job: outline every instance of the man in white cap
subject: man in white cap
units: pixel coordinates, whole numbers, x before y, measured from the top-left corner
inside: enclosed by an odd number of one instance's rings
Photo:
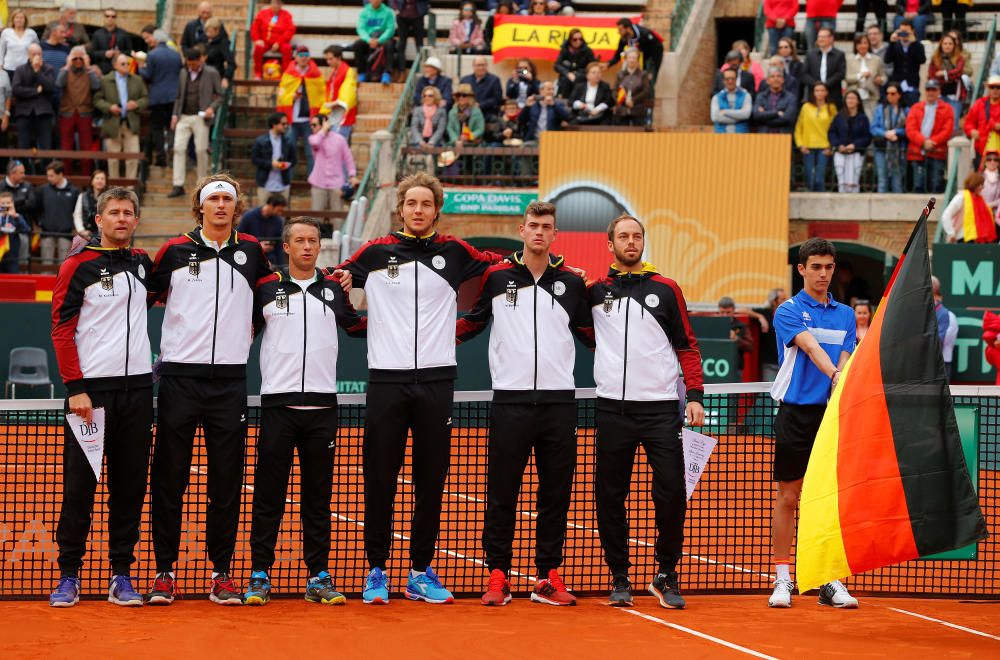
[[[420,105],[424,88],[431,86],[436,87],[441,94],[442,102],[446,108],[450,109],[453,101],[452,94],[452,81],[449,77],[442,75],[443,66],[439,58],[431,56],[426,59],[423,67],[424,75],[419,78],[416,84],[414,95],[414,105]]]

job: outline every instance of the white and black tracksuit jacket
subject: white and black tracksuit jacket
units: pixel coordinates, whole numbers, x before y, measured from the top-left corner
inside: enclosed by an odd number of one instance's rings
[[[53,292],[52,307],[52,337],[61,376],[70,395],[86,392],[124,390],[134,387],[151,387],[151,353],[147,330],[146,298],[148,281],[152,271],[151,261],[143,250],[102,248],[96,241],[68,257],[61,266]]]
[[[354,337],[364,336],[368,321],[356,312],[337,280],[317,270],[315,279],[304,292],[289,276],[287,268],[269,275],[257,284],[254,327],[264,329],[259,357],[262,376],[261,394],[263,406],[336,406],[337,390],[338,326]]]
[[[594,371],[598,399],[633,402],[660,402],[678,399],[677,379],[682,373],[687,391],[687,401],[702,402],[704,389],[700,351],[688,318],[685,299],[676,282],[657,273],[652,265],[646,264],[640,273],[624,273],[612,268],[607,277],[594,283],[589,289],[596,348]]]
[[[166,242],[156,257],[150,282],[150,303],[165,299],[167,303],[161,334],[160,374],[194,377],[245,378],[246,365],[253,336],[254,291],[257,282],[271,273],[270,266],[257,239],[250,235],[233,231],[225,246],[218,250],[204,243],[200,229],[195,230]]]
[[[460,239],[435,233],[421,239],[400,231],[366,243],[340,267],[352,273],[352,286],[365,290],[368,307],[368,358],[370,382],[413,383],[453,380],[457,374],[455,351],[455,321],[457,314],[457,292],[462,282],[482,275],[490,265],[503,259],[500,255],[480,251]]]
[[[585,282],[579,275],[565,266],[562,257],[550,255],[549,266],[537,282],[522,260],[522,253],[518,252],[505,261],[490,267],[482,279],[478,302],[473,310],[458,321],[456,333],[459,342],[471,339],[493,322],[490,334],[489,360],[495,403],[551,403],[574,402],[575,386],[573,370],[575,361],[575,343],[573,334],[578,328],[590,326],[590,312]]]

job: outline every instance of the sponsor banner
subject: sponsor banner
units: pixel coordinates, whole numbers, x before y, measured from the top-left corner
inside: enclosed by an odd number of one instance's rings
[[[944,304],[950,308],[979,308],[1000,309],[1000,244],[935,244],[933,248],[933,272],[941,281]]]
[[[492,48],[494,62],[512,58],[524,58],[555,61],[570,30],[577,27],[581,30],[585,41],[601,61],[609,61],[616,51],[620,38],[615,24],[620,17],[541,16],[495,15]],[[639,24],[639,17],[635,16],[630,19],[635,24]]]
[[[448,214],[518,215],[522,215],[530,202],[538,198],[537,194],[524,192],[482,191],[468,190],[445,190],[442,212]]]

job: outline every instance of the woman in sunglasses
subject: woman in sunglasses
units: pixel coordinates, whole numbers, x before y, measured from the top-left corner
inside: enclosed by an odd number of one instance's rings
[[[990,150],[984,153],[982,174],[985,178],[982,196],[995,216],[1000,206],[1000,152],[994,150]]]
[[[440,103],[442,98],[439,90],[435,87],[427,86],[422,92],[421,104],[414,107],[411,113],[410,134],[410,146],[420,146],[437,147],[443,145],[448,119],[448,109]]]
[[[597,59],[592,50],[586,43],[582,31],[578,28],[572,28],[561,48],[554,66],[555,71],[559,74],[557,86],[557,95],[562,98],[569,98],[577,84],[584,81],[589,64]]]

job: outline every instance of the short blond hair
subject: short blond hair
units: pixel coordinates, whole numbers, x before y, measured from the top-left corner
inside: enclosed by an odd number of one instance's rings
[[[245,209],[245,205],[242,197],[240,183],[228,173],[225,172],[207,176],[198,181],[191,196],[192,210],[193,217],[199,226],[203,226],[203,215],[201,207],[200,196],[201,190],[210,184],[215,182],[222,181],[228,183],[233,186],[237,193],[236,206],[234,213],[232,222],[235,227]]]
[[[443,205],[443,197],[444,193],[442,184],[437,178],[425,172],[417,172],[401,180],[397,187],[397,196],[396,213],[401,220],[401,211],[408,191],[414,188],[421,187],[427,188],[431,191],[433,196],[436,214],[439,214]]]

